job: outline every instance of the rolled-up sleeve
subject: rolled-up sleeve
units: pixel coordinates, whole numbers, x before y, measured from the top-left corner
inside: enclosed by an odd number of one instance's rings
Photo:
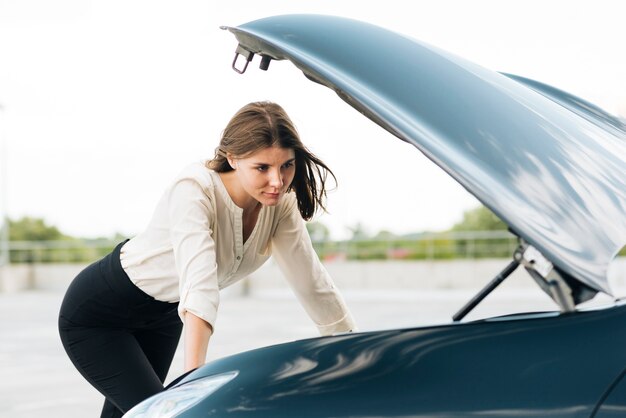
[[[297,208],[295,196],[289,194],[279,217],[279,222],[272,240],[272,254],[304,309],[316,325],[321,335],[329,335],[340,332],[356,331],[356,326],[354,320],[341,294],[334,284],[332,279],[320,261],[314,250],[304,222]]]
[[[177,273],[179,278],[180,301],[178,308],[178,312],[183,322],[185,312],[190,312],[206,321],[214,328],[219,304],[219,293],[216,258],[216,249],[211,225],[215,224],[214,206],[200,184],[194,178],[183,178],[174,183],[169,191],[168,202],[170,233]]]

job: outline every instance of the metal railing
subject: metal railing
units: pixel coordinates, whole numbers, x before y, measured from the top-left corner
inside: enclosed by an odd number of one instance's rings
[[[411,238],[400,238],[355,240],[314,242],[314,247],[321,259],[328,260],[337,258],[355,260],[429,260],[462,258],[462,259],[510,257],[517,245],[517,238],[513,235],[506,231],[470,231],[466,232],[453,232],[426,234]]]
[[[322,260],[429,260],[462,258],[462,259],[510,257],[517,245],[517,238],[506,231],[471,231],[467,232],[453,232],[426,234],[411,238],[368,239],[333,241],[313,241],[314,248]],[[110,252],[119,241],[103,240],[92,241],[74,240],[64,241],[17,241],[9,242],[8,249],[11,263],[84,263],[96,260]]]
[[[118,242],[107,240],[90,241],[74,240],[67,240],[65,241],[13,241],[9,242],[8,249],[10,262],[14,264],[57,263],[82,263],[94,261],[102,257],[111,251]]]

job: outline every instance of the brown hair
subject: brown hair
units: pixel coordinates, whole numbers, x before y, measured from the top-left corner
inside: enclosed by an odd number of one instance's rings
[[[214,158],[205,162],[207,167],[217,172],[227,172],[233,170],[227,159],[228,154],[241,158],[245,158],[264,148],[275,146],[294,150],[295,156],[295,176],[287,191],[295,190],[299,210],[303,219],[310,220],[318,209],[326,210],[324,203],[326,196],[326,181],[329,173],[336,182],[335,174],[318,158],[304,146],[293,123],[283,108],[275,103],[265,101],[249,103],[238,111],[231,119],[224,130],[219,145],[216,149]]]

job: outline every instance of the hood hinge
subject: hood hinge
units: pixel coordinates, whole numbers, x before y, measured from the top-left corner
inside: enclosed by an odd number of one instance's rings
[[[558,304],[562,312],[573,312],[575,309],[575,304],[572,289],[565,280],[555,268],[552,263],[548,260],[535,248],[522,240],[520,245],[516,251],[514,257],[529,273],[541,288],[545,292]]]

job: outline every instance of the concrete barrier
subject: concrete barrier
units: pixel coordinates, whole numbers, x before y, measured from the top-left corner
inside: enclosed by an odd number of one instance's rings
[[[448,289],[479,288],[486,284],[502,270],[509,261],[505,259],[478,259],[470,260],[414,261],[336,261],[324,263],[326,268],[341,289]],[[54,290],[64,290],[72,280],[86,265],[80,264],[17,264],[0,268],[0,292],[15,292],[31,289]],[[235,291],[244,293],[271,289],[286,288],[287,284],[275,262],[271,259],[246,280],[236,284],[229,292]],[[614,261],[609,272],[609,278],[614,287],[621,288],[626,287],[626,257],[620,257]],[[507,288],[522,288],[536,286],[522,267],[518,268],[507,281]]]

